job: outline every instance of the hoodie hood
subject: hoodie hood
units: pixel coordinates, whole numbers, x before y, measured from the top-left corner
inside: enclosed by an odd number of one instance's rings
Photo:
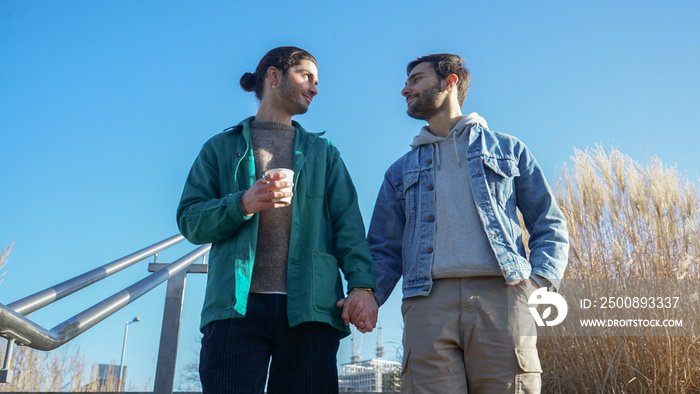
[[[436,136],[430,132],[427,125],[423,126],[417,136],[415,136],[411,144],[411,148],[416,148],[422,145],[427,145],[443,141],[454,133],[461,134],[469,130],[469,124],[478,124],[485,128],[488,128],[487,121],[475,112],[474,111],[460,120],[450,132],[447,137]],[[455,139],[459,137],[455,135]]]
[[[446,137],[436,136],[429,131],[427,125],[422,128],[419,133],[414,139],[411,145],[414,149],[424,145],[433,145],[435,152],[436,167],[440,171],[442,164],[442,146],[446,147],[454,151],[457,165],[460,167],[462,166],[462,156],[457,145],[463,145],[464,152],[469,142],[471,125],[478,124],[484,128],[488,128],[486,121],[475,112],[464,117],[451,129]]]

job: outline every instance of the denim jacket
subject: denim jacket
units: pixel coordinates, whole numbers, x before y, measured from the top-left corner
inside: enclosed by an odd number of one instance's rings
[[[512,283],[529,278],[532,273],[558,287],[568,260],[568,234],[565,221],[542,171],[529,149],[518,139],[509,135],[491,131],[485,125],[474,123],[466,127],[471,127],[467,153],[467,171],[481,223],[496,257],[506,282]],[[373,257],[377,288],[376,297],[379,305],[384,304],[403,274],[403,297],[428,296],[432,287],[431,273],[436,223],[432,218],[435,214],[434,149],[432,145],[421,145],[411,150],[388,168],[375,205],[368,236]],[[516,210],[521,212],[528,234],[529,259],[527,256]]]

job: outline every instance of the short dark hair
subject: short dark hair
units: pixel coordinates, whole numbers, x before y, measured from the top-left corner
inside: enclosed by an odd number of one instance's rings
[[[309,60],[317,65],[316,59],[307,51],[294,46],[282,46],[270,50],[260,61],[254,73],[246,72],[240,79],[240,84],[243,90],[250,92],[255,92],[256,97],[261,101],[263,92],[264,82],[268,68],[273,67],[281,70],[284,76],[290,68],[297,65],[303,60]]]
[[[470,71],[465,67],[463,58],[457,55],[444,53],[442,54],[435,54],[419,57],[408,64],[407,69],[407,75],[409,75],[413,68],[417,65],[424,62],[431,63],[437,74],[441,80],[446,78],[453,73],[458,76],[458,95],[459,105],[462,106],[466,98],[470,82]]]

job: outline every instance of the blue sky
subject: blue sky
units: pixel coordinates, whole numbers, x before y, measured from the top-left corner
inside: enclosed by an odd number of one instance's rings
[[[402,90],[406,64],[419,55],[449,51],[465,57],[473,79],[463,110],[484,116],[492,129],[519,136],[532,150],[553,184],[575,147],[614,146],[642,163],[652,154],[684,171],[694,182],[699,174],[700,88],[700,5],[694,1],[573,1],[447,1],[265,2],[265,7],[241,1],[0,1],[0,248],[16,242],[0,290],[0,302],[7,304],[177,233],[175,210],[186,175],[202,144],[212,135],[254,113],[258,105],[252,94],[241,91],[237,81],[244,72],[253,70],[266,51],[280,45],[296,45],[311,51],[319,61],[319,93],[307,114],[295,118],[311,131],[323,131],[339,148],[357,187],[367,226],[384,170],[406,150],[422,123],[406,116]],[[119,361],[125,322],[138,315],[142,321],[130,327],[126,359],[130,380],[138,389],[153,381],[165,290],[163,285],[89,331],[76,342],[93,362]],[[30,316],[47,329],[146,275],[146,263],[141,263],[84,295],[68,298]],[[191,362],[197,349],[198,323],[204,285],[203,275],[188,276],[178,364]],[[389,360],[401,338],[400,296],[397,290],[379,315]],[[363,358],[373,356],[374,333],[364,337]],[[349,362],[350,342],[344,339],[337,359]],[[163,254],[159,261],[172,261],[178,254]]]

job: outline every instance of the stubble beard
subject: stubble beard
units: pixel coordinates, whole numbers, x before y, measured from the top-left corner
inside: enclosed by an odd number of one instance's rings
[[[441,86],[440,81],[437,84],[421,93],[414,104],[407,109],[407,113],[410,117],[421,120],[427,120],[441,112],[445,104],[445,100],[440,98]]]
[[[308,110],[309,106],[304,103],[299,102],[300,94],[287,81],[285,76],[282,80],[278,88],[278,94],[281,99],[282,104],[291,114],[295,115],[305,114]]]

